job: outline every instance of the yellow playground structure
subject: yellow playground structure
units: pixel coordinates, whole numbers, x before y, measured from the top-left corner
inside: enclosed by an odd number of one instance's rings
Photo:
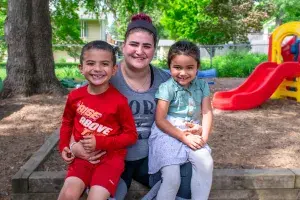
[[[300,39],[296,39],[298,35],[300,38],[300,22],[290,22],[277,27],[272,34],[269,40],[269,62],[276,62],[278,65],[284,62],[288,62],[292,61],[300,63]],[[288,77],[281,83],[271,97],[273,99],[285,98],[294,99],[298,102],[300,102],[300,77]],[[288,36],[294,36],[284,45],[282,45],[283,40]]]

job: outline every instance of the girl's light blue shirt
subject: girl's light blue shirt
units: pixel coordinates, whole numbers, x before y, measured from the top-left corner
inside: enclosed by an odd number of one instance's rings
[[[186,121],[201,121],[201,109],[202,101],[204,97],[209,97],[210,93],[209,87],[206,81],[196,77],[190,84],[188,88],[183,87],[179,84],[172,78],[169,79],[165,82],[160,85],[155,95],[155,98],[166,101],[170,102],[168,111],[168,115],[174,117],[178,117],[182,118]]]

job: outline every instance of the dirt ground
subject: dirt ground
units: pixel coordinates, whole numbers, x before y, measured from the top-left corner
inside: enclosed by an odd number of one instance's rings
[[[212,149],[215,166],[215,168],[246,168],[250,169],[259,168],[300,168],[300,162],[296,160],[300,152],[300,103],[290,100],[270,100],[257,108],[246,111],[226,111],[214,110],[214,124],[213,133],[209,143]],[[30,157],[43,143],[52,132],[59,127],[61,116],[66,98],[60,98],[42,95],[26,98],[17,98],[0,100],[0,199],[9,199],[11,191],[11,178]],[[211,86],[212,92],[231,89],[239,85],[245,79],[233,79],[224,78],[215,80],[215,84]],[[52,156],[50,166],[54,169],[59,169],[64,166],[60,160]],[[52,170],[50,168],[46,166],[46,170]]]

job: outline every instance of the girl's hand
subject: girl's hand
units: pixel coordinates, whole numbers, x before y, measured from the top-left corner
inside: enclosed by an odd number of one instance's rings
[[[193,134],[201,136],[202,134],[202,126],[198,124],[195,124],[190,122],[186,122],[185,125],[189,128],[184,131],[185,132],[189,132]]]
[[[80,140],[81,144],[82,142],[83,148],[87,151],[85,152],[90,153],[94,151],[95,151],[96,145],[96,139],[94,135],[85,135],[87,136],[83,136],[83,140]]]
[[[61,155],[64,161],[68,164],[72,163],[75,157],[71,152],[69,148],[67,147],[65,147],[61,153]]]
[[[182,142],[188,146],[193,150],[196,150],[202,148],[205,144],[205,143],[202,138],[201,136],[192,134],[187,134],[184,138]]]

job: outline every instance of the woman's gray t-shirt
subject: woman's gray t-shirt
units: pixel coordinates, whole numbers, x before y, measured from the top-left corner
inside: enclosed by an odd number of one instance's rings
[[[143,92],[137,92],[131,89],[125,81],[121,69],[120,65],[115,76],[111,77],[111,82],[123,95],[127,97],[129,105],[132,111],[134,118],[139,138],[135,145],[128,147],[128,151],[126,159],[128,161],[132,161],[141,159],[147,157],[149,148],[148,144],[148,140],[150,133],[152,125],[155,119],[155,111],[156,107],[155,94],[158,89],[159,85],[167,80],[170,76],[168,73],[158,68],[152,67],[153,71],[153,83],[151,87],[147,91]]]

